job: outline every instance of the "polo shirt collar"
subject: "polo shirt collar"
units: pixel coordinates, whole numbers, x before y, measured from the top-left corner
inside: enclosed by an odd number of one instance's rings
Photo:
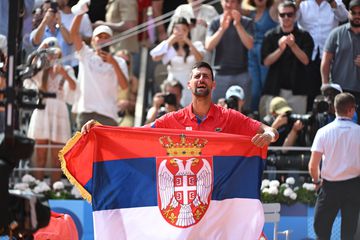
[[[192,104],[189,104],[186,108],[187,114],[190,118],[192,120],[197,120],[197,118],[195,114],[193,113],[192,108]],[[215,116],[215,111],[216,113],[215,108],[216,108],[214,103],[211,103],[209,111],[206,116],[206,118],[214,118]]]

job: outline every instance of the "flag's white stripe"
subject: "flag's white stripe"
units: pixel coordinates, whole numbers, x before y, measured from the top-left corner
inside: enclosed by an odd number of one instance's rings
[[[193,226],[188,228],[178,228],[168,224],[162,216],[158,207],[144,207],[125,209],[106,210],[93,212],[94,224],[94,231],[95,239],[99,240],[122,239],[133,240],[142,239],[173,240],[177,239],[196,240],[200,240],[204,239],[209,240],[217,239],[222,240],[232,239],[251,240],[257,240],[262,230],[264,222],[264,218],[262,205],[260,201],[255,199],[227,199],[220,201],[211,200],[210,206],[205,215],[200,222]]]

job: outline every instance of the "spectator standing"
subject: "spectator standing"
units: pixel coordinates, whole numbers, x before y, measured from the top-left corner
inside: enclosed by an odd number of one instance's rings
[[[340,22],[346,22],[348,13],[344,4],[341,0],[309,0],[303,1],[301,0],[297,2],[298,6],[297,17],[298,17],[297,21],[299,28],[309,32],[314,42],[314,49],[308,67],[308,73],[309,83],[307,105],[307,111],[311,111],[314,99],[320,92],[321,81],[320,66],[322,56],[325,42],[331,30],[338,26]]]
[[[166,0],[152,0],[153,17],[156,18],[175,10],[179,5],[188,3],[187,2],[187,0],[170,0],[172,1]],[[168,38],[168,36],[166,32],[166,28],[167,30],[169,24],[169,20],[168,18],[164,18],[163,20],[164,22],[158,25],[157,28],[157,38],[159,42],[160,42]]]
[[[267,31],[277,26],[277,7],[280,0],[248,0],[249,5],[255,8],[255,9],[246,14],[253,20],[254,24],[254,47],[248,51],[248,66],[249,72],[251,79],[252,84],[251,99],[251,111],[258,111],[259,107],[259,102],[261,95],[265,82],[268,68],[262,65],[261,60],[261,48],[264,36]]]
[[[167,32],[170,36],[175,22],[176,22],[179,17],[183,17],[187,19],[187,20],[191,25],[191,37],[193,41],[200,41],[205,45],[205,41],[207,29],[213,19],[219,15],[216,10],[213,6],[207,4],[203,4],[201,0],[188,0],[188,4],[183,4],[179,6],[175,9],[174,15],[172,16]]]
[[[190,34],[190,26],[185,18],[181,17],[174,23],[172,33],[167,40],[162,41],[158,46],[151,50],[150,54],[153,58],[154,61],[159,61],[161,60],[163,64],[167,64],[168,75],[167,78],[169,80],[175,79],[180,81],[183,86],[187,86],[188,77],[191,71],[192,66],[197,62],[202,60],[205,52],[204,46],[201,41],[192,42]],[[182,106],[187,105],[191,102],[191,92],[187,91],[186,93],[184,92],[181,102]]]
[[[318,131],[316,135],[311,149],[312,153],[309,165],[309,171],[314,183],[321,189],[315,206],[314,229],[318,239],[330,239],[332,226],[339,209],[341,212],[341,239],[354,239],[357,225],[359,219],[360,201],[360,133],[360,126],[352,122],[351,119],[355,112],[356,105],[354,95],[347,93],[340,93],[335,98],[335,103],[336,119]]]
[[[82,40],[79,30],[83,15],[88,9],[86,2],[79,2],[76,8],[80,10],[75,17],[70,31],[76,52],[79,59],[79,73],[78,77],[79,87],[79,95],[77,101],[73,106],[73,112],[77,112],[77,126],[80,127],[90,119],[95,119],[106,125],[118,125],[117,107],[118,91],[119,86],[124,90],[128,88],[128,74],[126,62],[123,58],[114,56],[108,52],[106,48],[101,48],[108,42],[112,36],[112,31],[108,26],[101,25],[94,29],[92,37],[92,43],[94,50],[90,49]]]
[[[349,5],[349,12],[348,16],[349,22],[334,29],[330,34],[325,44],[323,57],[321,63],[321,68],[322,84],[332,82],[340,85],[344,92],[351,92],[355,97],[357,106],[360,104],[360,29],[360,0],[352,0]],[[357,115],[360,116],[360,112],[358,108]],[[358,117],[358,123],[360,121]]]
[[[105,25],[111,28],[114,33],[114,38],[118,37],[121,33],[134,27],[137,26],[138,8],[137,1],[135,0],[127,1],[129,0],[112,0],[114,1],[109,1],[106,7],[106,22],[99,20],[94,23],[94,27],[101,25]],[[136,35],[123,39],[115,44],[111,47],[111,51],[115,53],[120,50],[125,49],[132,53],[137,53],[139,50],[139,43]]]
[[[76,87],[74,72],[71,66],[55,63],[55,60],[61,59],[61,51],[59,47],[57,47],[56,39],[52,37],[45,39],[39,48],[44,49],[54,45],[55,53],[48,56],[51,66],[39,72],[38,74],[33,77],[36,89],[46,92],[56,93],[56,98],[48,98],[44,100],[45,105],[45,109],[35,109],[31,116],[27,136],[35,140],[36,144],[43,145],[62,145],[66,143],[71,136],[70,118],[65,99],[69,91],[74,91]],[[34,166],[42,168],[46,167],[48,152],[48,148],[43,146],[36,148],[36,160]],[[53,146],[51,148],[51,166],[53,167],[60,168],[60,163],[58,160],[58,153],[61,148]],[[51,173],[51,181],[54,182],[60,180],[61,176],[61,171]],[[39,179],[43,179],[44,175],[44,171],[40,171],[36,174]],[[29,82],[24,82],[25,87],[30,87]]]
[[[249,109],[251,101],[251,82],[248,71],[248,49],[253,48],[253,23],[251,19],[243,16],[240,13],[240,8],[241,0],[221,0],[221,5],[224,13],[212,21],[209,27],[205,44],[206,50],[210,51],[215,50],[214,63],[215,67],[217,84],[212,96],[214,102],[223,97],[227,89],[232,85],[239,85],[244,89],[246,97],[245,109]]]
[[[191,37],[192,41],[201,41],[205,46],[205,41],[206,37],[207,29],[213,19],[219,15],[215,8],[212,6],[207,4],[203,4],[201,0],[188,0],[188,4],[183,4],[177,7],[171,19],[171,21],[168,27],[168,35],[170,35],[174,24],[179,17],[185,17],[190,24],[191,33]],[[211,54],[208,52],[206,52],[204,58],[206,61],[211,62]]]
[[[46,38],[51,37],[55,37],[57,40],[62,52],[67,53],[72,52],[72,40],[70,34],[68,30],[62,22],[61,18],[61,14],[58,8],[54,6],[47,9],[44,17],[38,27],[31,32],[30,36],[30,40],[35,47],[39,46],[42,41]]]
[[[69,30],[71,26],[71,24],[75,16],[71,11],[71,9],[69,3],[70,0],[57,0],[61,16],[62,22],[62,23],[67,30]],[[80,26],[80,33],[82,38],[86,43],[90,43],[91,38],[92,34],[92,27],[88,14],[84,14],[84,16]],[[75,73],[76,77],[78,73],[78,61],[74,56],[63,63],[70,65],[74,68]],[[62,54],[65,57],[73,54],[75,51],[73,46],[72,46],[68,48],[65,48]]]
[[[263,93],[268,96],[264,97],[271,99],[271,96],[280,96],[285,98],[295,113],[302,114],[306,113],[307,93],[309,86],[306,73],[306,66],[308,65],[313,49],[314,44],[310,34],[305,31],[298,29],[295,24],[296,8],[294,2],[286,1],[278,5],[278,18],[280,25],[266,33],[261,50],[262,60],[265,66],[269,66],[269,69],[265,84]]]

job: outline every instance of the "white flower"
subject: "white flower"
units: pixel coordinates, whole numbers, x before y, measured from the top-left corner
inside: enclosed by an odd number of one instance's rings
[[[284,196],[289,197],[290,197],[293,192],[294,191],[290,188],[286,188],[283,193]]]
[[[298,195],[294,192],[293,191],[290,195],[290,197],[292,200],[296,200],[297,196]]]
[[[277,195],[278,193],[278,188],[274,186],[270,186],[269,190],[269,194],[273,195]]]
[[[64,185],[63,182],[59,181],[55,182],[53,185],[53,189],[56,190],[63,190],[64,189]]]
[[[285,183],[283,183],[283,185],[282,183],[280,187],[283,187],[288,188],[289,186],[289,184]]]
[[[269,193],[270,188],[269,190],[269,188],[266,188],[262,189],[262,192],[265,193]]]
[[[272,187],[279,187],[280,186],[280,182],[277,180],[272,180],[271,182],[270,180],[269,186]]]
[[[45,182],[41,182],[32,190],[36,193],[41,193],[46,192],[51,190],[47,183]]]
[[[289,177],[286,179],[286,183],[291,185],[295,184],[295,179],[293,177]]]
[[[82,197],[78,189],[74,186],[73,187],[71,191],[71,194],[76,198],[81,198]]]
[[[299,189],[298,185],[297,187],[294,188],[294,191],[300,190]]]
[[[58,197],[62,196],[61,195],[61,193],[60,192],[56,192],[55,196]]]
[[[307,190],[310,191],[315,191],[316,187],[315,184],[309,183],[304,183],[302,187]]]
[[[29,189],[29,184],[27,183],[17,183],[16,185],[15,183],[14,189],[25,191],[25,190]]]
[[[263,181],[262,179],[261,188],[261,189],[265,188],[269,186],[270,182],[268,179],[264,179]]]
[[[24,175],[22,178],[22,182],[25,183],[34,183],[36,180],[34,177],[28,174]]]

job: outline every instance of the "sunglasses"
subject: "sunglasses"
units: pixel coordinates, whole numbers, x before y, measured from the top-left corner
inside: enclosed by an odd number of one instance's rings
[[[294,12],[290,12],[286,13],[279,13],[279,15],[281,18],[285,18],[285,16],[289,18],[295,17],[294,16]]]

